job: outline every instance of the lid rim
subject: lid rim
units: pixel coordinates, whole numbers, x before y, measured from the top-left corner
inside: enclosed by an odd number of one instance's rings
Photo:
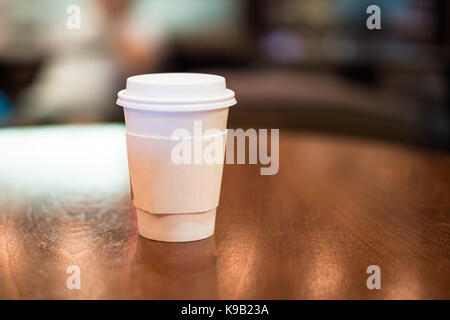
[[[195,111],[219,109],[229,107],[237,103],[234,92],[230,89],[226,89],[227,95],[218,97],[214,97],[206,99],[178,100],[154,100],[143,97],[131,96],[127,94],[126,89],[124,89],[118,92],[118,99],[116,100],[116,104],[122,107],[126,108],[142,110],[167,111],[173,111],[177,112],[182,111]]]
[[[206,103],[224,101],[230,100],[234,99],[235,95],[234,91],[225,88],[225,92],[229,94],[226,95],[202,99],[185,99],[173,100],[153,99],[146,97],[133,96],[128,94],[126,88],[118,92],[118,99],[126,101],[153,104],[151,103],[162,104],[176,104],[181,105],[185,104],[202,103]]]
[[[164,104],[146,103],[130,101],[126,101],[119,98],[116,102],[116,104],[124,108],[139,110],[148,111],[155,111],[178,112],[205,111],[210,110],[216,110],[230,107],[237,103],[236,99],[230,99],[226,101],[203,103],[181,104]]]

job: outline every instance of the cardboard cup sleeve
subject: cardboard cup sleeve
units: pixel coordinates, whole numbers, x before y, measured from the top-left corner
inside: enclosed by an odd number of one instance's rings
[[[191,146],[191,162],[178,164],[173,162],[172,155],[175,145],[179,144],[182,140],[172,141],[170,137],[145,137],[127,133],[127,147],[131,187],[133,203],[137,209],[139,233],[143,236],[152,239],[164,241],[191,241],[204,238],[213,234],[216,209],[219,203],[226,138],[226,130],[214,136],[187,138],[185,142]],[[220,145],[220,152],[217,159],[222,159],[219,163],[205,163],[204,159],[199,163],[194,163],[194,144],[201,145],[203,150],[215,140]]]

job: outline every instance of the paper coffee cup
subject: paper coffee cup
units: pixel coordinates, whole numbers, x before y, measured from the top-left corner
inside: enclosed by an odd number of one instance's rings
[[[226,88],[225,79],[217,75],[185,73],[168,73],[133,76],[127,79],[126,89],[119,92],[117,104],[124,107],[128,158],[133,203],[137,209],[139,234],[147,238],[163,241],[189,241],[198,240],[211,236],[214,231],[216,210],[219,200],[226,140],[226,125],[229,105],[235,105],[234,92]]]

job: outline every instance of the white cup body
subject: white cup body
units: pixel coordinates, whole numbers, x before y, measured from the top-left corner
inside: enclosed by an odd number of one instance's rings
[[[180,128],[186,129],[194,136],[198,136],[194,126],[200,122],[204,132],[210,129],[216,129],[220,131],[225,131],[227,127],[228,112],[229,108],[224,108],[211,110],[184,112],[175,112],[153,111],[138,110],[129,108],[124,108],[124,113],[127,132],[137,135],[141,135],[151,137],[170,137],[174,131]]]
[[[167,215],[157,214],[151,214],[136,208],[137,216],[139,234],[144,237],[149,239],[168,242],[182,242],[199,240],[207,238],[213,235],[215,227],[216,209],[211,210],[203,213],[179,214],[171,214]]]

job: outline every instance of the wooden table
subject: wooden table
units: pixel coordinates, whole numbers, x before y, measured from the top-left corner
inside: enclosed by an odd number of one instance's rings
[[[201,241],[181,244],[150,241],[137,235],[135,212],[130,200],[123,126],[116,125],[72,126],[0,130],[0,298],[5,299],[123,299],[324,299],[418,299],[450,298],[450,155],[364,140],[284,132],[280,134],[280,172],[274,176],[260,176],[258,165],[225,165],[215,236]],[[79,265],[81,273],[81,290],[66,289],[67,268],[71,265]],[[378,265],[381,270],[381,290],[369,290],[366,285],[368,265]]]

